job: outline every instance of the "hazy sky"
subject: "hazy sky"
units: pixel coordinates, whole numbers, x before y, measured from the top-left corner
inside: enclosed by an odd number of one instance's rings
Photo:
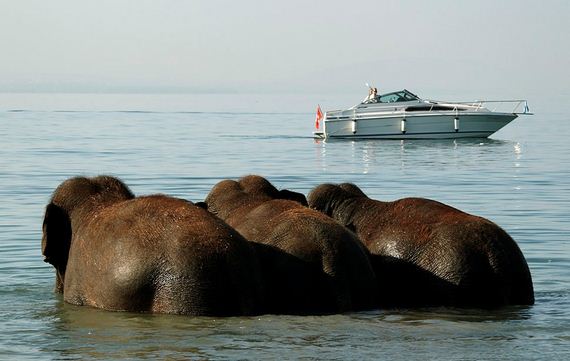
[[[343,92],[363,89],[364,82],[370,82],[383,90],[408,89],[464,89],[506,91],[513,96],[524,96],[531,92],[554,91],[568,93],[570,80],[570,0],[527,1],[523,0],[438,0],[355,1],[337,0],[322,1],[298,0],[276,1],[161,0],[0,0],[0,91],[216,91],[311,92],[320,91]]]

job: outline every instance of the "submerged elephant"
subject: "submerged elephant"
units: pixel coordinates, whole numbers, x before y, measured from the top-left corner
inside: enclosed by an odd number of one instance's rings
[[[196,315],[244,315],[258,313],[262,302],[257,259],[250,243],[222,221],[205,210],[187,201],[162,195],[135,197],[120,180],[106,175],[92,178],[78,177],[66,180],[56,189],[46,210],[43,226],[42,251],[45,260],[56,268],[56,291],[62,293],[65,301],[72,304],[91,306],[109,310]]]
[[[368,309],[377,307],[376,284],[375,276],[369,261],[366,250],[354,234],[328,217],[303,205],[306,201],[304,196],[298,193],[285,190],[279,191],[265,179],[254,175],[242,177],[239,181],[225,180],[215,185],[205,200],[209,211],[219,216],[249,240],[256,243],[264,279],[268,312],[294,314],[319,314]]]
[[[487,308],[508,305],[529,305],[534,303],[533,287],[530,272],[524,256],[515,242],[504,230],[489,220],[469,214],[433,200],[418,198],[406,198],[390,202],[385,202],[369,199],[356,185],[345,183],[340,185],[324,184],[313,189],[308,196],[309,207],[322,211],[355,232],[372,254],[372,262],[378,277],[383,304],[387,306],[435,306],[440,305]]]

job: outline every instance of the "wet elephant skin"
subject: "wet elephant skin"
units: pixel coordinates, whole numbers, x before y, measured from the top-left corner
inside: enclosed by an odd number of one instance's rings
[[[466,213],[436,201],[420,198],[406,198],[390,202],[386,202],[370,199],[354,184],[345,183],[340,185],[324,184],[316,187],[308,194],[308,202],[311,207],[328,215],[355,232],[371,253],[371,261],[376,272],[383,306],[447,306],[489,308],[511,305],[529,305],[534,303],[533,285],[527,262],[515,241],[500,227],[489,220]]]
[[[78,177],[66,180],[56,189],[46,209],[43,226],[42,251],[45,260],[56,268],[56,291],[63,293],[64,300],[69,303],[96,307],[108,310],[220,316],[256,314],[262,312],[262,292],[256,253],[250,243],[225,223],[205,210],[187,201],[162,195],[137,197],[118,179],[106,175],[92,178]]]

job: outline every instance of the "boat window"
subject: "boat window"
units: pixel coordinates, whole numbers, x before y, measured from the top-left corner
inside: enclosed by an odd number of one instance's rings
[[[423,104],[419,105],[414,105],[406,107],[405,110],[409,112],[420,111],[463,111],[468,110],[468,109],[455,106],[449,106],[433,104]]]
[[[384,103],[391,103],[401,101],[400,96],[396,93],[393,93],[389,94],[381,95],[379,98],[379,102]]]
[[[372,103],[386,103],[405,102],[410,101],[419,100],[419,98],[407,90],[395,92],[380,95],[373,99],[368,100],[364,102],[365,104]]]
[[[378,103],[388,103],[403,102],[419,100],[419,97],[410,92],[406,90],[395,92],[379,95],[373,99],[369,99],[363,102],[363,104]]]
[[[401,93],[403,93],[403,97],[408,101],[419,100],[419,97],[412,93],[406,90],[405,90]]]

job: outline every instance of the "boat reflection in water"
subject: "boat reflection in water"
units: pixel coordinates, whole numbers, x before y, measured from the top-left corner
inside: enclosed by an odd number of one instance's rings
[[[386,140],[382,141],[372,140],[358,140],[329,138],[325,140],[321,139],[315,139],[315,158],[320,169],[327,172],[333,169],[337,172],[351,174],[367,174],[377,168],[381,168],[388,174],[406,174],[408,169],[431,169],[435,166],[446,165],[457,171],[464,169],[466,171],[473,167],[478,167],[490,153],[499,154],[512,160],[514,169],[518,168],[523,146],[518,142],[485,138],[474,139],[470,138],[460,139],[434,139]]]

